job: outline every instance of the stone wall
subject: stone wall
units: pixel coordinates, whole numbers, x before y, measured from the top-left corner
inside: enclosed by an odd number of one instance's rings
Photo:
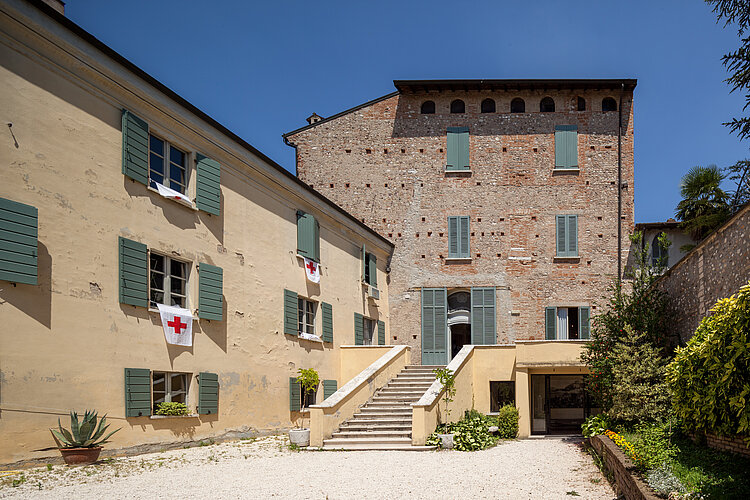
[[[705,442],[707,446],[716,449],[730,452],[750,457],[750,448],[741,436],[720,436],[710,433],[705,433]],[[694,441],[703,441],[699,436],[693,436]]]
[[[397,244],[389,274],[391,313],[398,321],[392,324],[390,342],[411,344],[414,362],[420,362],[420,289],[426,287],[466,288],[473,286],[494,286],[497,290],[497,343],[508,343],[520,339],[544,339],[544,307],[549,306],[592,306],[592,316],[606,300],[607,288],[617,274],[617,213],[618,112],[601,112],[602,99],[607,96],[619,97],[619,90],[566,90],[563,84],[554,90],[496,91],[454,91],[393,95],[290,134],[286,139],[296,148],[298,177]],[[623,135],[622,139],[623,191],[622,231],[623,263],[633,222],[633,122],[632,93],[627,91],[623,98]],[[567,172],[554,169],[554,126],[563,124],[578,124],[579,169]],[[446,173],[446,127],[467,125],[470,129],[470,173]],[[555,218],[556,214],[578,214],[579,258],[555,258]],[[449,261],[447,216],[470,216],[471,261]],[[526,102],[526,113],[509,113],[510,99],[521,96]],[[539,102],[545,95],[554,98],[557,112],[540,113]],[[497,102],[497,113],[480,113],[479,104],[489,96]],[[451,99],[464,99],[467,113],[449,114]],[[427,99],[436,102],[436,114],[420,115],[420,104]],[[576,111],[577,95],[586,99],[587,111]]]
[[[670,296],[675,314],[672,334],[676,336],[684,343],[691,337],[702,319],[719,299],[731,296],[750,280],[750,203],[742,209],[722,227],[709,236],[675,265],[671,267],[659,281],[658,286]]]
[[[655,500],[658,498],[647,484],[636,475],[635,466],[628,456],[627,457],[611,439],[602,435],[590,437],[590,442],[596,453],[601,459],[615,484],[614,484],[618,498],[623,497],[628,500]]]

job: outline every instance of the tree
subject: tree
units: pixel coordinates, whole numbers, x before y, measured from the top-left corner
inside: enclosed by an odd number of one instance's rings
[[[612,286],[608,307],[593,319],[591,341],[587,343],[581,356],[582,361],[589,367],[590,374],[586,379],[587,391],[592,394],[598,405],[605,410],[611,408],[614,395],[614,381],[615,369],[612,351],[616,346],[626,341],[630,334],[626,330],[626,325],[643,335],[645,341],[658,350],[665,356],[672,351],[673,340],[668,334],[671,321],[670,307],[667,296],[654,284],[663,271],[666,259],[663,258],[653,267],[649,258],[649,244],[643,241],[643,232],[637,232],[630,236],[632,244],[633,265],[626,269],[627,285],[621,285],[616,280]],[[657,242],[663,249],[667,249],[671,242],[662,234]]]
[[[747,0],[705,0],[708,4],[713,5],[713,11],[717,16],[717,21],[724,20],[724,27],[735,23],[740,39],[741,45],[738,49],[723,56],[721,61],[731,75],[725,81],[732,87],[730,92],[745,91],[745,101],[744,112],[750,105],[750,36],[745,36],[745,32],[750,28],[750,7]],[[736,188],[733,192],[730,206],[732,213],[736,212],[742,205],[750,200],[750,160],[741,160],[726,169],[730,179],[736,181]],[[750,117],[746,116],[732,119],[724,124],[742,140],[750,137]]]
[[[677,204],[676,217],[682,222],[681,227],[697,240],[701,240],[711,232],[723,224],[730,216],[727,193],[719,186],[724,177],[717,165],[711,165],[707,167],[696,166],[691,168],[682,178],[680,185],[680,193],[683,199]]]

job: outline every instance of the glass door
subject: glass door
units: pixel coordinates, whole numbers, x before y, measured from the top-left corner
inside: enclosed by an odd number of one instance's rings
[[[533,434],[547,434],[547,402],[546,379],[546,375],[531,375],[532,409],[532,426],[531,430]]]

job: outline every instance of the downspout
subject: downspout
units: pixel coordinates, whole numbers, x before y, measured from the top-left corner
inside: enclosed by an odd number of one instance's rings
[[[618,189],[618,203],[617,218],[618,238],[617,261],[617,284],[618,296],[621,292],[622,262],[621,255],[622,257],[622,113],[623,97],[625,86],[623,82],[621,85],[621,91],[619,99],[618,116],[618,180],[617,185]]]

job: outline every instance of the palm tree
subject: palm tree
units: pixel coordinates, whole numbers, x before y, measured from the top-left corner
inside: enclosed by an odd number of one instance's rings
[[[682,221],[681,227],[699,241],[704,238],[711,232],[723,224],[730,217],[730,209],[728,203],[728,194],[720,188],[720,184],[724,177],[720,169],[715,165],[709,165],[708,167],[694,166],[683,177],[680,184],[680,192],[683,199],[677,204],[676,215],[677,219]]]

